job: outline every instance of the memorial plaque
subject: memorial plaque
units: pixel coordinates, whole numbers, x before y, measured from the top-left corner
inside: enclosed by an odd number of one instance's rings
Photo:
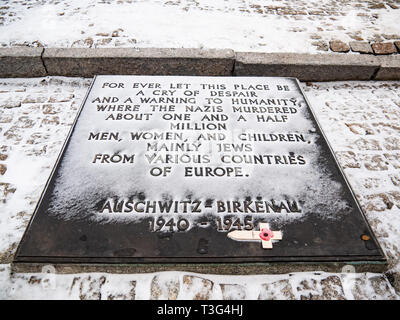
[[[381,265],[385,263],[385,258],[296,80],[292,78],[140,76],[97,76],[91,86],[16,254],[15,264],[37,263],[131,265],[249,264],[268,265],[273,262],[288,263],[346,263]]]

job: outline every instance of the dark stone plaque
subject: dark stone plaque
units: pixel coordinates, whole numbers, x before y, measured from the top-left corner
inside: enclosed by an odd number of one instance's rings
[[[349,263],[369,265],[384,265],[385,258],[296,80],[291,78],[122,76],[97,76],[93,82],[18,249],[14,263],[138,265],[221,264],[254,264],[266,266],[273,262],[288,263]]]

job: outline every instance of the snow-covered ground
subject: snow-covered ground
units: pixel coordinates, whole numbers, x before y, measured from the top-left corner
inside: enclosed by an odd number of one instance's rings
[[[327,53],[329,40],[341,40],[347,43],[354,40],[375,41],[400,40],[400,30],[398,22],[400,16],[400,5],[398,1],[358,0],[321,0],[317,1],[265,0],[154,0],[87,1],[73,0],[66,1],[44,0],[0,1],[0,46],[23,45],[53,47],[114,47],[223,48],[232,49],[237,51]]]
[[[0,79],[0,299],[31,298],[100,299],[148,299],[167,298],[190,299],[200,298],[211,299],[225,298],[264,299],[400,299],[391,284],[392,276],[400,273],[400,111],[400,82],[339,82],[302,84],[314,111],[380,243],[388,258],[391,273],[388,277],[383,274],[323,273],[319,272],[270,275],[224,276],[175,272],[124,275],[100,273],[88,273],[64,275],[42,274],[15,274],[10,272],[12,257],[30,218],[85,93],[90,83],[89,79],[49,77],[30,79]]]
[[[0,299],[39,299],[126,300],[132,299],[141,300],[175,299],[182,300],[241,300],[245,299],[254,300],[258,299],[263,300],[310,299],[327,300],[400,299],[384,276],[377,274],[354,274],[350,273],[334,274],[320,272],[312,273],[299,273],[276,275],[229,276],[211,275],[177,272],[170,272],[139,274],[124,274],[90,273],[58,275],[48,274],[15,274],[9,277],[9,265],[0,265]]]

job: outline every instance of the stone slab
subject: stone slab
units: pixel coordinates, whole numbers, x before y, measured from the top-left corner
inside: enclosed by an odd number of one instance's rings
[[[335,52],[340,52],[345,53],[350,51],[350,48],[348,44],[342,41],[338,40],[332,40],[334,41],[330,41],[329,46],[330,44],[330,49]]]
[[[368,42],[362,41],[351,41],[349,44],[353,52],[357,52],[365,54],[373,53],[371,46]]]
[[[69,76],[92,77],[96,75],[118,74],[123,75],[186,75],[209,76],[224,76],[231,75],[234,61],[234,54],[233,50],[225,50],[179,49],[149,48],[142,49],[128,48],[99,48],[95,49],[79,48],[47,48],[43,56],[43,60],[50,75]]]
[[[391,42],[385,42],[387,43],[381,42],[377,43],[374,43],[371,45],[373,50],[375,54],[380,55],[388,55],[393,54],[397,52],[395,45]]]
[[[385,258],[302,92],[297,80],[290,78],[208,77],[97,76],[94,80],[18,249],[13,263],[17,266],[36,264],[76,265],[139,266],[144,263],[161,269],[171,265],[224,264],[238,265],[252,263],[266,270],[269,265],[295,266],[299,264],[328,265],[353,264],[374,270],[385,265]],[[278,242],[270,232],[273,244],[270,249],[262,249],[261,240],[239,241],[230,238],[229,232],[259,231],[264,222],[275,232],[283,234]]]
[[[236,55],[235,69],[234,74],[237,76],[272,76],[293,77],[297,78],[301,81],[329,81],[352,80],[370,80],[379,67],[379,61],[373,56],[362,55],[324,54],[314,54],[316,55],[304,54],[260,53],[238,52]]]
[[[18,47],[14,47],[12,48],[0,48],[0,77],[19,77],[46,76],[46,71],[42,62],[41,57],[44,48]]]

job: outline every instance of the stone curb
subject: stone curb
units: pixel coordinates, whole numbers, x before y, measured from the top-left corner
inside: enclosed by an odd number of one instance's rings
[[[41,57],[43,53],[44,49],[42,48],[18,47],[11,48],[0,48],[0,77],[37,77],[46,76],[47,74],[42,61]]]
[[[240,52],[236,54],[235,75],[240,76],[280,76],[295,77],[302,81],[327,81],[350,80],[371,80],[380,67],[380,63],[379,58],[374,56],[360,55],[326,54],[306,54],[284,53],[272,53],[268,54],[260,53],[244,53]]]
[[[383,57],[380,57],[381,64],[379,69],[374,79],[377,80],[399,80],[400,78],[400,57],[394,56],[387,56]]]
[[[315,54],[235,52],[229,49],[219,50],[152,48],[137,49],[133,48],[98,48],[94,49],[80,48],[48,48],[15,47],[11,48],[0,48],[0,77],[29,77],[56,76],[88,77],[107,74],[136,75],[233,76],[276,76],[295,77],[302,81],[335,81],[358,80],[400,80],[400,55],[392,56],[381,56],[350,54]]]
[[[44,51],[43,60],[49,75],[92,77],[95,75],[107,75],[111,74],[128,75],[172,75],[215,76],[228,76],[232,74],[234,62],[234,50],[212,50],[190,49],[160,49],[156,48],[136,49],[131,48],[89,49],[74,48],[66,49],[57,49],[51,48]]]

